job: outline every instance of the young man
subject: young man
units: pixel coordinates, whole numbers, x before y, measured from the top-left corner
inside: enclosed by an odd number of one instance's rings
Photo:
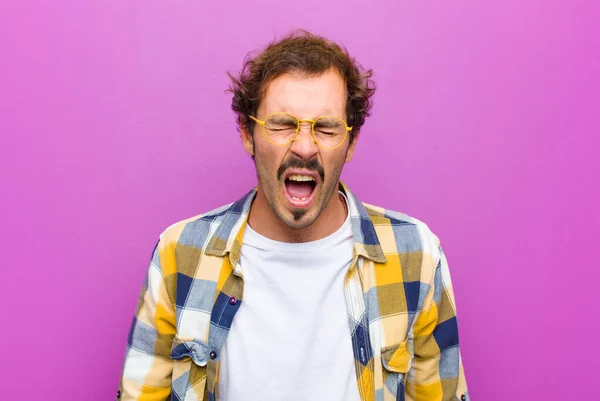
[[[455,303],[446,259],[436,236],[421,222],[409,216],[361,203],[339,178],[345,163],[352,158],[364,120],[368,116],[374,89],[370,71],[363,71],[339,45],[305,32],[296,32],[269,46],[254,59],[248,59],[239,77],[232,77],[233,109],[237,115],[243,146],[255,162],[259,185],[233,204],[172,225],[162,233],[153,255],[130,333],[118,400],[284,401],[469,400],[460,354]]]

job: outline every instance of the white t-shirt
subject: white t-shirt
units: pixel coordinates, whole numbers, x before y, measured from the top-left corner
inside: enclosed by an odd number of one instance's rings
[[[218,401],[319,401],[360,401],[359,397],[348,317],[343,288],[344,278],[353,257],[352,229],[349,217],[334,234],[320,240],[304,243],[287,243],[271,240],[259,234],[247,226],[241,250],[241,269],[244,279],[243,302],[234,319],[226,342],[222,350],[218,386]]]

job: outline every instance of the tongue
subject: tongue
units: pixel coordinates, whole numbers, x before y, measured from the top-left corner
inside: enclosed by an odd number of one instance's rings
[[[286,183],[287,190],[289,194],[293,197],[301,199],[307,197],[312,193],[313,187],[310,183],[306,181],[303,182],[287,180]]]

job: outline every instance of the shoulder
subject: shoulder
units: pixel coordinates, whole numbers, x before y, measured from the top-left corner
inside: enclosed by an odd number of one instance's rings
[[[366,209],[375,227],[382,227],[390,229],[395,234],[403,234],[407,239],[416,240],[420,240],[422,251],[432,253],[439,247],[440,241],[438,237],[425,222],[417,218],[401,212],[388,209],[362,202]]]
[[[175,222],[162,231],[159,237],[159,247],[165,247],[175,244],[188,245],[200,248],[204,247],[207,241],[228,211],[232,207],[233,202],[219,207],[204,213],[200,214]]]
[[[409,259],[414,260],[414,257],[418,255],[420,260],[420,268],[423,269],[422,274],[426,276],[433,274],[441,256],[441,250],[440,241],[438,237],[425,222],[417,218],[401,212],[382,208],[371,204],[363,203],[363,205],[367,211],[372,222],[385,255],[398,255],[399,259]]]

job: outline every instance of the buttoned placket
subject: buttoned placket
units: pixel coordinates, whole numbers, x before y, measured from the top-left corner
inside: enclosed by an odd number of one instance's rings
[[[360,270],[364,262],[364,256],[358,255],[355,248],[354,256],[347,273],[346,279],[349,280],[348,285],[349,291],[344,291],[345,296],[349,323],[357,320],[356,316],[362,316],[366,320],[357,322],[357,327],[350,326],[350,332],[355,362],[355,366],[358,362],[364,367],[373,362],[371,357],[373,353],[369,332],[368,321],[366,317],[366,307]],[[359,371],[355,368],[356,380],[361,401],[371,401],[375,400],[375,394],[369,394],[374,387],[374,383],[366,384],[361,379],[359,375]]]
[[[211,349],[209,355],[211,359],[216,365],[214,371],[210,370],[207,370],[206,384],[208,388],[209,401],[216,401],[218,398],[218,390],[217,379],[219,375],[220,365],[220,356],[217,360],[218,355],[222,355],[222,348],[225,344],[229,336],[230,330],[225,333],[225,338],[220,345],[210,341],[211,337],[209,333],[209,349]],[[239,304],[240,300],[243,300],[243,289],[244,285],[239,258],[235,262],[235,269],[233,269],[233,275],[238,282],[235,287],[235,290],[239,289],[239,294],[232,294],[230,295],[224,308],[233,308],[232,325],[240,306]],[[211,399],[211,389],[212,387],[212,397]]]

